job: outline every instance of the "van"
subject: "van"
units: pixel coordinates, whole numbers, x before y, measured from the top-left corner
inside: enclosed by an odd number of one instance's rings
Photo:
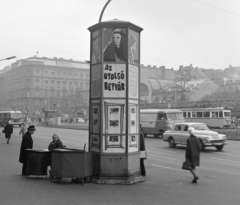
[[[155,136],[153,137],[162,137],[162,135],[165,131],[171,129],[172,124],[178,123],[185,122],[182,111],[177,109],[141,109],[140,112],[140,123],[142,127],[144,134],[145,138],[148,134]]]

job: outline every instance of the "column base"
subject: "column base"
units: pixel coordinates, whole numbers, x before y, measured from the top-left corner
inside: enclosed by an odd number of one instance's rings
[[[92,182],[98,184],[118,184],[127,185],[134,184],[138,183],[143,182],[145,181],[145,177],[141,176],[137,175],[139,176],[123,177],[121,180],[121,177],[119,177],[116,179],[113,178],[115,177],[98,177],[100,178],[93,177]]]

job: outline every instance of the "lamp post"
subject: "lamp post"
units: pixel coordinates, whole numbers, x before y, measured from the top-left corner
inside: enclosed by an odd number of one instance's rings
[[[9,60],[16,58],[16,56],[12,56],[4,59],[1,59],[0,61]]]

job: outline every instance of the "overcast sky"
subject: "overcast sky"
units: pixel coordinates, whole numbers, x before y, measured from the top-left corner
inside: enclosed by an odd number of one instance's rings
[[[180,64],[186,66],[191,64],[195,67],[219,69],[223,69],[230,66],[240,66],[240,0],[112,0],[107,7],[103,16],[102,21],[106,21],[114,19],[129,21],[145,29],[141,33],[141,64],[148,65],[165,66],[168,68],[178,69]],[[67,59],[72,59],[82,61],[90,59],[90,33],[87,28],[98,23],[101,11],[107,0],[0,0],[0,59],[12,56],[17,56],[19,60],[37,55],[37,51],[39,57],[61,57]],[[0,69],[14,62],[16,60],[0,61]]]

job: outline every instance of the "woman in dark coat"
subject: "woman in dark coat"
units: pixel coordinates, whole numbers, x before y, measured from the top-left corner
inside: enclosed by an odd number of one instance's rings
[[[13,126],[10,124],[9,123],[8,121],[5,127],[4,128],[6,141],[8,145],[9,143],[9,141],[11,137],[11,135],[13,132]]]
[[[48,148],[50,151],[54,149],[61,148],[63,148],[64,147],[60,139],[59,140],[59,136],[56,134],[55,133],[52,137],[52,141],[53,140],[49,145]]]
[[[145,147],[145,141],[144,134],[140,123],[140,153],[141,151],[145,151],[146,154]],[[145,168],[144,161],[146,158],[147,157],[141,158],[140,156],[140,166],[141,174],[142,176],[146,176],[146,172]]]
[[[200,178],[196,175],[195,171],[195,167],[200,165],[200,144],[199,140],[194,134],[195,129],[189,126],[188,131],[190,135],[190,136],[187,140],[187,145],[185,157],[187,162],[188,160],[191,164],[192,169],[190,171],[193,175],[194,179],[192,181],[193,183],[197,183],[197,180]]]
[[[36,130],[34,125],[30,125],[28,128],[28,129],[27,133],[23,136],[21,145],[20,152],[19,162],[23,164],[22,171],[22,175],[25,176],[27,175],[27,163],[28,151],[27,153],[26,149],[32,149],[33,147],[33,143],[32,136],[31,136],[34,132]]]

